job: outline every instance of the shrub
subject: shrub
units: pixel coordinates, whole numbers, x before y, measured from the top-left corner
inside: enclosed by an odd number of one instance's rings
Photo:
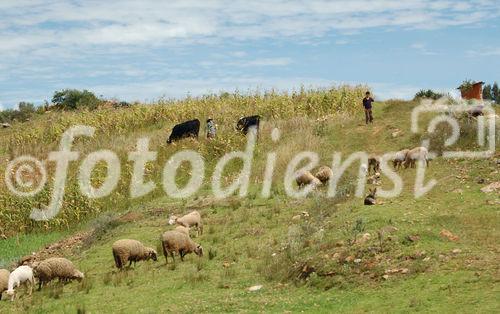
[[[433,90],[429,89],[427,90],[421,90],[415,94],[414,99],[416,100],[424,98],[427,99],[431,99],[436,100],[441,98],[445,95],[444,94],[435,92]]]

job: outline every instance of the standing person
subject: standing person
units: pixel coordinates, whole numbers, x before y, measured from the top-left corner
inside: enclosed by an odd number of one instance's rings
[[[211,118],[210,118],[206,120],[207,126],[207,138],[210,139],[215,138],[216,134],[216,131],[217,127],[213,119]]]
[[[363,100],[363,104],[365,111],[365,118],[366,124],[371,123],[373,123],[372,106],[373,101],[374,103],[374,99],[370,96],[370,92],[368,91],[367,91]]]

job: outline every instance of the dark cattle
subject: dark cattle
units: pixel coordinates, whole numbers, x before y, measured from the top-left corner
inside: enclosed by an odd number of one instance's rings
[[[481,106],[477,106],[473,108],[469,110],[468,109],[468,113],[470,117],[475,117],[482,116],[483,114],[483,107]]]
[[[249,128],[254,127],[258,130],[259,128],[260,120],[260,116],[258,115],[253,115],[255,116],[250,116],[241,118],[237,123],[236,129],[246,134],[248,133]]]
[[[169,144],[175,141],[188,137],[193,137],[198,138],[199,131],[200,127],[200,122],[197,118],[193,120],[188,121],[175,125],[169,138],[167,142]]]

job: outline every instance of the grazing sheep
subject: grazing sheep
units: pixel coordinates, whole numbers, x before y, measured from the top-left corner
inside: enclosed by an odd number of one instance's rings
[[[84,278],[84,274],[76,268],[72,262],[65,258],[49,258],[34,265],[34,271],[35,277],[37,277],[39,281],[39,289],[40,291],[43,285],[57,278],[60,281],[68,281],[76,279],[80,281]]]
[[[129,262],[129,268],[131,265],[134,261],[134,268],[137,261],[147,260],[152,259],[153,261],[157,261],[157,253],[154,249],[149,247],[145,247],[142,243],[136,240],[128,239],[123,239],[115,242],[112,246],[113,257],[114,257],[116,268],[122,269],[125,265],[128,260]]]
[[[173,215],[170,217],[169,222],[170,225],[176,224],[189,228],[195,226],[197,230],[197,235],[199,235],[203,233],[203,225],[201,220],[201,216],[199,212],[195,210],[179,218],[177,216]]]
[[[178,226],[173,230],[184,234],[186,234],[188,236],[190,236],[189,231],[190,229],[187,227],[185,227],[180,225]]]
[[[364,200],[364,205],[375,205],[376,203],[376,194],[377,188],[373,188],[375,189],[369,189],[370,193],[368,194]]]
[[[8,285],[10,273],[9,271],[4,269],[0,269],[0,301],[2,298],[2,293],[8,289]]]
[[[406,155],[404,166],[407,169],[409,165],[412,168],[416,167],[415,166],[416,161],[419,160],[424,161],[426,166],[429,166],[428,150],[424,147],[416,147],[409,151]]]
[[[394,169],[397,170],[401,168],[406,159],[407,153],[411,150],[407,149],[403,149],[403,150],[397,152],[394,157],[393,162]]]
[[[166,231],[162,236],[162,244],[163,252],[167,265],[169,253],[175,263],[174,255],[174,251],[178,253],[182,262],[185,255],[193,252],[200,257],[203,256],[203,248],[198,244],[191,240],[188,236],[183,233],[176,231]]]
[[[318,186],[322,184],[320,180],[314,176],[308,171],[304,171],[300,173],[300,175],[296,178],[296,182],[297,184],[300,188],[307,185],[312,184],[315,186]]]
[[[7,294],[11,297],[11,301],[14,301],[15,297],[15,293],[14,289],[18,287],[22,284],[26,285],[29,290],[29,295],[31,295],[33,290],[34,282],[33,269],[28,266],[19,266],[9,275],[8,286]]]
[[[368,172],[369,174],[371,169],[375,173],[380,172],[380,161],[379,157],[375,156],[370,156],[368,159]]]
[[[314,176],[322,182],[322,184],[324,184],[330,180],[333,176],[333,172],[331,168],[327,166],[321,166],[315,174]]]

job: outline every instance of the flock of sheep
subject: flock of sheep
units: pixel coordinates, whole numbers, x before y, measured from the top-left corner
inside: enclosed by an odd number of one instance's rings
[[[5,290],[13,302],[15,298],[15,290],[22,285],[26,285],[31,296],[35,282],[35,277],[38,281],[39,290],[47,283],[55,279],[61,281],[80,280],[84,279],[84,274],[76,268],[72,262],[65,258],[56,257],[47,259],[41,262],[34,262],[31,266],[21,265],[11,272],[0,268],[0,301]],[[177,227],[162,234],[161,239],[162,250],[167,264],[169,255],[175,263],[174,254],[179,255],[182,262],[186,254],[193,253],[199,256],[203,256],[203,247],[192,240],[190,236],[190,228],[196,228],[197,235],[203,234],[203,226],[200,214],[197,210],[181,217],[172,216],[169,220],[170,225],[177,224]],[[129,267],[139,261],[152,260],[157,262],[158,254],[154,248],[147,247],[137,240],[129,239],[122,239],[115,242],[112,246],[112,250],[115,266],[119,269],[123,269],[129,262]],[[395,169],[414,167],[417,161],[423,161],[427,166],[429,162],[428,150],[424,147],[418,147],[411,149],[405,149],[396,153],[392,161]],[[333,176],[333,170],[327,166],[322,166],[313,174],[308,171],[301,172],[295,181],[300,188],[309,185],[318,186],[326,184]],[[368,174],[373,173],[367,180],[372,184],[377,184],[380,177],[380,158],[376,156],[370,156],[367,164],[362,165],[363,170]],[[364,205],[376,205],[376,187],[364,198]]]
[[[40,262],[34,262],[31,266],[25,265],[21,265],[11,272],[4,269],[0,269],[0,301],[5,290],[13,302],[16,296],[16,290],[21,286],[25,286],[30,296],[31,295],[35,284],[35,278],[38,280],[39,290],[46,284],[56,279],[62,282],[77,280],[81,281],[85,277],[83,273],[76,268],[72,262],[65,258],[57,257],[53,257]],[[162,250],[167,264],[169,255],[175,263],[174,253],[179,255],[182,262],[186,254],[193,253],[199,256],[203,256],[203,250],[202,246],[194,242],[190,236],[190,228],[196,228],[197,235],[201,235],[203,231],[203,226],[200,213],[197,211],[193,211],[188,214],[181,217],[171,216],[168,223],[178,225],[174,230],[166,231],[161,237]],[[153,248],[144,246],[140,241],[129,239],[122,239],[115,242],[112,246],[112,252],[116,267],[121,270],[129,263],[129,267],[139,261],[153,260],[157,262],[157,252]]]
[[[422,161],[427,167],[430,161],[429,157],[429,153],[426,147],[420,147],[422,146],[411,149],[404,149],[397,152],[392,160],[393,166],[395,170],[401,169],[402,167],[407,168],[409,167],[414,168],[417,161]],[[304,171],[300,173],[296,179],[296,182],[299,187],[303,187],[307,185],[318,186],[326,184],[333,175],[333,172],[331,168],[327,166],[322,166],[313,174],[309,171]],[[362,169],[368,174],[373,173],[367,180],[369,184],[379,184],[380,174],[380,165],[381,161],[378,156],[370,156],[368,159],[368,164],[361,165]],[[369,194],[365,197],[364,202],[365,205],[376,205],[376,195],[377,187],[369,190]]]

